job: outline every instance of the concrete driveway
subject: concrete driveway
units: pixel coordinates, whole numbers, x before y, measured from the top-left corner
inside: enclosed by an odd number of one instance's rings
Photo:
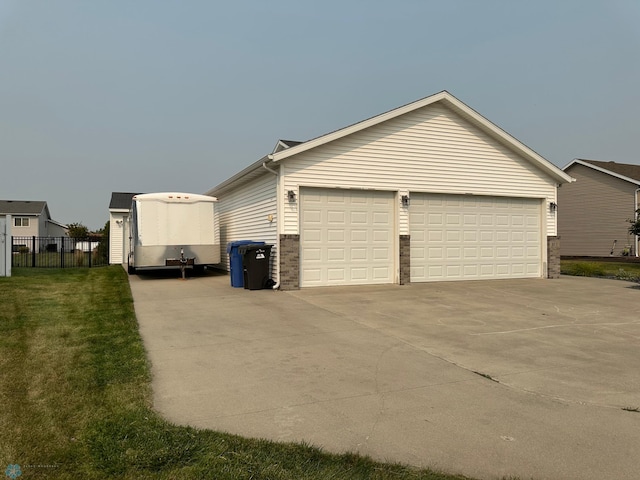
[[[389,460],[482,478],[517,476],[523,479],[640,479],[640,412],[631,410],[640,408],[640,289],[634,284],[619,281],[569,277],[553,280],[481,281],[338,288],[316,288],[291,292],[251,291],[229,287],[229,276],[210,274],[185,280],[166,276],[130,276],[140,330],[152,365],[155,407],[167,418],[177,423],[282,441],[304,441],[334,452],[351,451]]]

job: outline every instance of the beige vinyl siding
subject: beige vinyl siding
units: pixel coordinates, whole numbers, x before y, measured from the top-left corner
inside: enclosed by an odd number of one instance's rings
[[[470,122],[440,104],[433,104],[346,137],[289,158],[284,161],[285,184],[282,189],[298,191],[300,186],[337,188],[356,188],[382,190],[398,192],[398,202],[403,191],[540,198],[555,202],[555,182],[532,164]],[[298,233],[298,213],[295,205],[284,205],[285,223],[283,233]],[[400,209],[398,224],[400,234],[408,234],[408,221],[406,209]],[[547,213],[546,230],[549,235],[556,235],[555,215]]]
[[[566,172],[577,180],[573,183],[563,185],[558,191],[558,220],[561,249],[561,255],[570,256],[609,256],[615,239],[617,240],[613,255],[621,255],[623,247],[634,244],[635,238],[629,234],[627,220],[634,217],[635,190],[639,186],[610,175],[576,163]]]
[[[128,213],[118,213],[110,212],[110,221],[109,234],[110,238],[109,255],[109,264],[123,264],[123,248],[125,240],[124,229],[124,217],[128,215]],[[121,223],[117,224],[119,220]],[[128,241],[127,237],[126,241]]]
[[[12,215],[12,235],[17,236],[40,236],[39,232],[40,228],[40,222],[38,216],[23,215]],[[29,226],[15,226],[15,221],[19,218],[28,218],[29,222]]]
[[[216,205],[220,228],[221,266],[229,271],[229,261],[226,248],[228,242],[240,240],[246,240],[263,241],[274,246],[272,250],[272,259],[276,256],[277,236],[276,176],[266,171],[263,176],[231,191],[221,194]],[[273,221],[269,221],[269,215],[273,216]],[[276,265],[273,260],[271,264]]]

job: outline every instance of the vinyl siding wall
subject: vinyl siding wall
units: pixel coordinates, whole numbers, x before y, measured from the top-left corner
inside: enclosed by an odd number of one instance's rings
[[[561,256],[609,256],[615,239],[617,241],[612,255],[620,255],[625,246],[633,245],[635,241],[634,237],[628,233],[628,220],[634,217],[635,190],[638,186],[631,183],[576,163],[566,172],[577,180],[573,183],[563,185],[558,191],[558,216]]]
[[[229,260],[226,251],[227,242],[245,240],[263,241],[274,246],[272,250],[272,265],[276,265],[273,259],[276,259],[277,237],[276,176],[265,171],[264,175],[240,187],[219,196],[216,206],[218,214],[220,229],[221,259],[221,265],[224,269],[229,270]],[[269,222],[268,215],[273,215],[273,221]]]
[[[128,216],[128,212],[110,212],[110,241],[109,264],[122,264],[124,259],[123,248],[125,240],[124,227],[124,218]],[[116,223],[120,220],[120,224]],[[127,237],[126,241],[128,241]]]
[[[299,195],[300,186],[335,188],[356,188],[397,191],[397,203],[403,193],[414,192],[489,195],[538,198],[546,199],[546,235],[556,235],[556,215],[549,212],[548,203],[556,201],[556,183],[528,161],[498,142],[471,123],[441,104],[434,104],[292,157],[283,161],[284,180],[283,191],[293,190]],[[299,234],[297,204],[284,203],[285,221],[282,234]],[[400,235],[409,234],[408,209],[399,208],[398,229]]]
[[[17,236],[21,237],[30,236],[40,236],[40,216],[28,215],[12,215],[11,226],[11,232],[12,236]],[[14,223],[16,218],[29,218],[29,226],[27,227],[22,226],[16,227]]]

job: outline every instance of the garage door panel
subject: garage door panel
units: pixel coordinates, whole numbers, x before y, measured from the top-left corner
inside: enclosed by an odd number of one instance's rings
[[[429,194],[412,193],[410,209],[411,261],[411,282],[491,278],[541,277],[541,200],[535,199]]]
[[[428,222],[427,224],[431,226],[438,226],[443,225],[443,215],[441,214],[428,214]]]
[[[395,206],[394,195],[390,192],[305,188],[300,189],[301,228],[301,256],[300,260],[301,278],[301,286],[340,285],[380,283],[392,283],[394,279],[394,218]],[[312,215],[305,214],[308,207],[314,210]]]
[[[307,224],[316,223],[320,223],[321,221],[321,212],[318,210],[313,209],[309,208],[309,209],[304,211],[303,216],[303,221]]]
[[[363,282],[367,280],[367,273],[368,275],[367,269],[363,267],[357,268],[352,267],[351,269],[350,267],[350,281],[353,282]]]
[[[345,232],[343,228],[337,229],[332,228],[326,230],[327,242],[332,243],[343,243],[345,239]]]
[[[327,273],[327,278],[329,281],[338,282],[343,282],[345,279],[345,272],[344,268],[328,268],[326,269]]]
[[[444,232],[441,230],[429,230],[426,234],[430,242],[441,242],[444,236]],[[425,231],[416,231],[416,237],[411,236],[412,240],[419,242],[424,240],[425,236]]]
[[[364,225],[368,224],[368,213],[366,212],[357,211],[355,212],[350,212],[350,218],[351,224],[364,224]]]
[[[365,243],[368,242],[368,235],[369,233],[367,229],[354,229],[353,226],[350,232],[350,238],[351,242]]]
[[[331,210],[327,212],[327,220],[328,224],[333,225],[339,225],[343,226],[345,223],[345,212],[343,211]],[[352,222],[353,224],[353,220],[352,218]]]
[[[372,241],[376,243],[383,243],[386,245],[392,241],[391,236],[391,232],[388,228],[387,230],[374,229],[372,232]]]
[[[322,235],[321,231],[319,229],[315,229],[309,228],[307,231],[307,241],[310,242],[317,242],[321,241]]]
[[[327,250],[327,260],[330,261],[344,261],[345,259],[345,253],[344,249],[340,248],[330,248],[328,249]]]
[[[462,231],[460,230],[447,230],[446,233],[446,238],[447,242],[460,242],[461,240],[462,235]]]
[[[373,270],[374,278],[379,280],[382,281],[386,281],[386,279],[390,277],[391,272],[389,268],[387,267],[374,267]]]
[[[373,260],[387,261],[391,260],[390,249],[388,248],[374,248],[373,251]]]

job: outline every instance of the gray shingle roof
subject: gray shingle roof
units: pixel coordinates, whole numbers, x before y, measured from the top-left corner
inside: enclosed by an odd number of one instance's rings
[[[141,193],[119,192],[112,192],[111,199],[109,206],[109,209],[124,209],[128,210],[130,208],[133,196]]]
[[[591,164],[598,167],[608,170],[619,175],[627,177],[640,183],[640,165],[618,163],[611,161],[599,161],[591,160],[579,159],[580,161]]]
[[[8,200],[0,200],[0,214],[11,215],[40,215],[46,206],[46,201],[30,201]]]

